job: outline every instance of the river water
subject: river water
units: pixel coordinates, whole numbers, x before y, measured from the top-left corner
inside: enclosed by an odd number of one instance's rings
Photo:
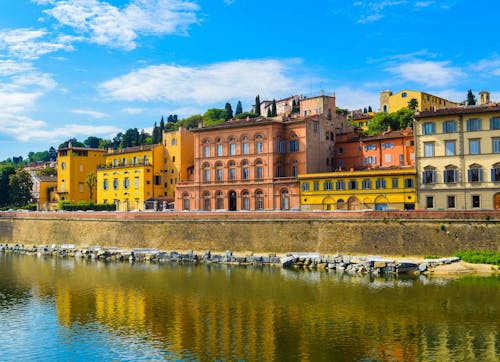
[[[140,264],[114,263],[0,254],[0,360],[56,360],[89,361],[183,360],[312,361],[497,361],[500,354],[500,277],[446,279],[418,277],[404,279],[391,277],[377,278],[350,276],[329,271],[305,271],[285,270],[275,267],[248,267],[213,265]]]

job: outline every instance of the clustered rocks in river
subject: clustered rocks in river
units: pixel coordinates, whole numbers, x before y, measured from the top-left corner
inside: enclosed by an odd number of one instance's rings
[[[121,261],[161,263],[166,262],[189,263],[214,263],[244,265],[280,265],[285,268],[300,268],[333,270],[353,274],[372,274],[376,275],[410,273],[423,273],[438,265],[448,264],[459,261],[458,257],[435,259],[427,259],[419,264],[409,261],[398,261],[391,259],[386,259],[376,256],[352,256],[337,254],[330,256],[323,256],[318,253],[287,253],[284,257],[279,257],[274,254],[256,256],[252,252],[244,256],[234,255],[231,251],[227,251],[223,254],[215,254],[210,251],[200,254],[195,254],[192,250],[182,253],[175,251],[167,252],[156,249],[144,248],[128,249],[92,247],[77,248],[74,244],[49,245],[25,247],[21,244],[10,245],[6,244],[0,244],[0,252],[8,253],[29,254],[40,256],[63,257],[72,257],[76,259],[89,259],[107,261]]]

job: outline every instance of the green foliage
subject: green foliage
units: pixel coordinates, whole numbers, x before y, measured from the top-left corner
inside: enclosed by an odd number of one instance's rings
[[[91,136],[90,136],[82,142],[87,146],[85,147],[92,148],[99,148],[100,143],[102,139],[97,137]]]
[[[300,112],[300,101],[298,98],[296,102],[294,98],[292,102],[292,106],[291,113],[294,114],[299,114]]]
[[[0,206],[3,206],[8,205],[9,201],[9,179],[11,175],[15,174],[16,170],[13,166],[10,165],[0,166]]]
[[[418,107],[418,100],[414,98],[412,98],[408,103],[408,108],[412,110],[416,111]]]
[[[235,119],[246,119],[247,117],[250,118],[257,118],[259,115],[255,113],[251,112],[245,112],[240,114],[236,116],[235,115]]]
[[[152,136],[152,144],[157,144],[161,143],[162,139],[162,133],[161,128],[157,126],[156,122],[155,122],[153,127]]]
[[[478,264],[485,264],[500,265],[500,252],[488,251],[461,251],[453,254],[458,257],[462,260],[466,262]]]
[[[347,109],[343,109],[338,107],[336,107],[336,114],[344,116],[347,116],[348,112],[348,110]]]
[[[31,192],[33,185],[32,179],[30,174],[26,171],[18,169],[15,174],[9,175],[9,203],[17,207],[21,207],[26,205],[30,202],[32,197]]]
[[[265,116],[269,117],[272,117],[272,114],[271,109],[268,108],[267,111],[267,115]]]
[[[47,167],[37,172],[37,175],[40,176],[57,176],[57,168],[55,167]]]
[[[37,204],[31,203],[26,205],[22,207],[21,208],[21,209],[26,210],[32,211],[36,211],[37,209]]]
[[[470,88],[467,94],[467,105],[476,105],[476,101],[477,102],[474,94]]]
[[[225,121],[227,116],[226,109],[216,108],[210,108],[203,114],[202,119],[203,125],[206,126],[217,124],[221,123]]]
[[[98,148],[106,149],[114,147],[113,146],[113,141],[108,139],[101,139],[99,142]]]
[[[395,112],[391,113],[387,113],[381,112],[376,114],[370,122],[368,129],[368,134],[374,134],[386,131],[389,127],[393,130],[398,130],[407,128],[412,126],[413,120],[413,116],[415,111],[408,108],[403,108]]]
[[[59,204],[59,208],[60,210],[71,211],[80,211],[78,210],[85,211],[89,210],[100,211],[116,211],[116,206],[113,204],[99,204],[80,202],[77,204],[72,204],[68,202],[60,202]]]
[[[44,162],[49,161],[51,160],[51,156],[49,152],[50,151],[43,151],[39,152],[29,152],[28,155],[28,162]]]
[[[238,101],[234,115],[236,116],[237,115],[241,114],[243,112],[242,107],[241,101]]]
[[[186,118],[176,123],[179,125],[187,129],[197,128],[199,123],[201,123],[203,119],[203,116],[199,114],[197,114]]]
[[[225,106],[225,113],[226,111],[225,117],[225,121],[227,121],[233,118],[233,112],[232,107],[230,103],[226,103]]]
[[[276,117],[277,115],[277,108],[275,99],[274,98],[272,102],[271,113],[271,117]]]
[[[261,115],[260,105],[261,101],[260,103],[260,97],[261,96],[257,95],[255,101],[255,108],[254,110],[257,115]]]
[[[79,141],[75,138],[72,138],[68,140],[59,145],[59,148],[66,148],[68,147],[70,142],[71,142],[72,147],[85,147],[85,144]]]
[[[89,202],[92,202],[92,199],[94,190],[97,186],[97,177],[95,173],[94,172],[90,172],[87,176],[85,182],[89,190]]]
[[[140,145],[139,141],[140,135],[137,129],[138,128],[129,128],[123,135],[120,145],[120,148],[132,147],[135,146]],[[158,131],[161,135],[161,126],[160,126]],[[160,143],[161,141],[161,137],[160,138]]]
[[[442,258],[440,256],[432,255],[424,255],[424,259],[438,259]]]

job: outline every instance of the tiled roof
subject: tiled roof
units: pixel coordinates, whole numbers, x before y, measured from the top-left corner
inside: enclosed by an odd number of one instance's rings
[[[422,118],[426,118],[438,116],[456,115],[465,114],[485,113],[490,112],[496,112],[500,111],[500,103],[492,103],[487,105],[475,106],[465,106],[442,108],[428,111],[416,112],[414,116],[417,119]]]
[[[413,136],[413,132],[410,128],[405,130],[401,130],[385,132],[370,136],[362,137],[361,136],[361,141],[365,142],[366,141],[371,141],[384,139],[388,139],[405,137],[409,137]]]

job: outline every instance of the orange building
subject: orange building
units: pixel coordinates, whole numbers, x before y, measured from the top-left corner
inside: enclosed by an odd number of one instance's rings
[[[363,136],[358,133],[350,133],[338,136],[336,144],[335,155],[335,168],[339,170],[360,169],[368,168],[389,167],[414,166],[415,162],[414,137],[412,129],[409,128],[404,130],[384,132],[373,136]]]
[[[221,124],[193,129],[195,150],[194,155],[194,173],[192,181],[177,183],[175,209],[180,210],[285,210],[300,208],[297,174],[313,172],[328,172],[332,169],[335,140],[334,134],[337,121],[332,121],[323,116],[313,116],[305,118],[290,118],[282,117],[233,120]]]
[[[306,117],[314,115],[323,115],[329,119],[335,118],[336,114],[336,101],[335,94],[332,94],[332,96],[325,96],[322,90],[322,95],[309,98],[305,97],[300,99],[300,117]]]

